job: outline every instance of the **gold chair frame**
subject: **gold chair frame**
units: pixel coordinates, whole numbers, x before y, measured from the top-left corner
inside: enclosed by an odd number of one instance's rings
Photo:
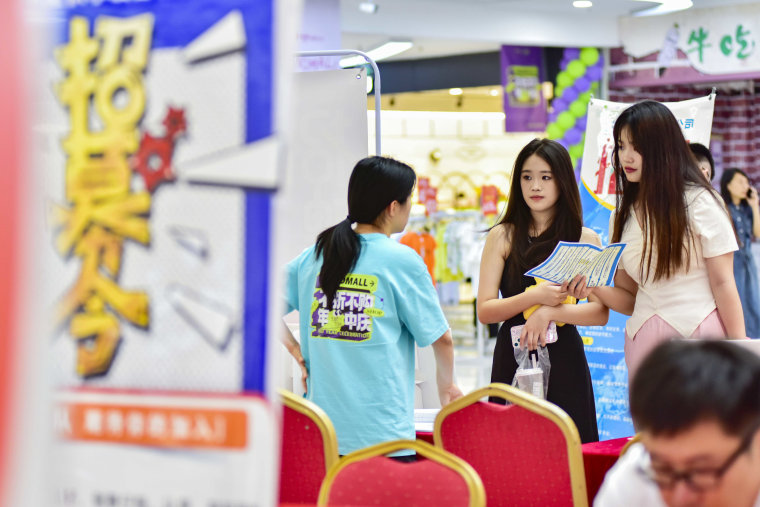
[[[622,457],[628,450],[632,445],[641,441],[641,437],[640,433],[636,433],[629,441],[625,443],[623,447],[621,449],[618,457]]]
[[[296,395],[289,391],[280,388],[279,392],[283,405],[301,414],[306,416],[315,423],[322,436],[324,449],[325,463],[325,470],[326,472],[339,460],[337,437],[334,426],[326,413],[318,406],[312,402]]]
[[[443,449],[441,431],[442,423],[448,415],[474,403],[485,397],[494,396],[504,399],[508,402],[548,419],[560,428],[567,445],[567,452],[573,503],[577,507],[588,507],[588,501],[581,443],[577,428],[568,414],[554,404],[536,397],[504,383],[492,383],[487,386],[479,389],[450,403],[441,409],[434,420],[434,441],[436,446]]]
[[[396,440],[378,444],[349,453],[339,460],[328,472],[320,490],[318,506],[327,506],[331,489],[335,479],[341,470],[349,465],[372,457],[386,455],[393,452],[407,449],[411,450],[431,461],[438,463],[455,472],[463,478],[468,488],[470,495],[470,507],[480,507],[485,505],[485,490],[481,479],[475,470],[464,460],[442,449],[436,447],[426,442],[417,440]]]

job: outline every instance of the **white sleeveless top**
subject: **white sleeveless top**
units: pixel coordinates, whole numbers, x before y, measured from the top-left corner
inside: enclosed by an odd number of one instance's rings
[[[688,271],[683,268],[669,278],[651,282],[652,275],[643,281],[640,272],[640,264],[643,253],[643,232],[635,216],[631,214],[624,226],[621,242],[627,244],[622,254],[619,268],[623,269],[639,286],[633,312],[626,324],[626,333],[632,338],[645,322],[656,314],[685,337],[690,336],[707,316],[717,307],[710,285],[704,259],[721,255],[737,250],[738,246],[729,217],[717,193],[713,196],[705,189],[692,187],[686,191],[687,214],[691,230],[695,237],[695,245],[689,246],[692,254]],[[651,264],[652,273],[656,264],[656,251]],[[611,232],[615,215],[613,211],[610,221]]]

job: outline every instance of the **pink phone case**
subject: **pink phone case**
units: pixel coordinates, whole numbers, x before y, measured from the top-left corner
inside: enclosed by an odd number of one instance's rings
[[[556,325],[554,321],[550,321],[547,332],[546,339],[546,343],[553,343],[557,341],[558,337]],[[511,328],[511,332],[512,342],[514,348],[519,348],[520,342],[520,336],[524,325],[519,325]]]

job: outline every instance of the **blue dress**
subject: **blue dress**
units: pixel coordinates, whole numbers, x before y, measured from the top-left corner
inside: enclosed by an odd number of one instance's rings
[[[758,273],[751,250],[753,223],[752,209],[744,201],[738,206],[732,203],[728,205],[732,219],[740,244],[739,250],[734,253],[734,273],[744,315],[747,336],[754,338],[760,338],[760,286],[758,282]]]

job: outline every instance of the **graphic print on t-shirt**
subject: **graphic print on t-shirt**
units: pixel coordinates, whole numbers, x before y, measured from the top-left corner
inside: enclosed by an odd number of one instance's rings
[[[344,279],[340,285],[333,301],[333,311],[328,311],[327,298],[321,289],[318,279],[312,304],[311,325],[312,329],[311,336],[315,338],[326,338],[359,342],[371,339],[372,335],[372,318],[384,316],[384,311],[378,307],[378,300],[381,307],[382,299],[374,294],[377,289],[378,281],[377,276],[349,273]]]

